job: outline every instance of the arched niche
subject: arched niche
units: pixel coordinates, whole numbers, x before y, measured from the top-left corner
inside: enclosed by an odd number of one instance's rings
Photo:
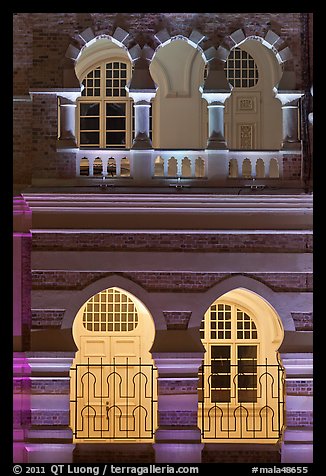
[[[203,104],[199,88],[201,83],[204,60],[200,51],[189,43],[186,38],[176,38],[157,49],[150,66],[151,75],[158,88],[156,95],[153,122],[160,125],[155,138],[155,147],[165,149],[197,149],[203,147],[202,131],[203,127],[203,116],[202,112]]]
[[[282,67],[277,58],[274,51],[266,46],[255,38],[249,36],[241,42],[233,47],[248,53],[255,63],[258,69],[258,81],[253,87],[233,87],[230,97],[225,101],[225,110],[226,138],[229,149],[278,150],[281,148],[282,133],[282,117],[281,106],[279,102],[275,97],[276,87],[281,79],[283,72]],[[250,131],[250,138],[246,137],[246,140],[242,140],[243,136],[243,131]]]

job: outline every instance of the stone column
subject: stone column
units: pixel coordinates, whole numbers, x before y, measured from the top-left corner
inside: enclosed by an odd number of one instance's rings
[[[200,463],[203,446],[201,442],[201,432],[198,426],[198,370],[202,362],[204,350],[200,340],[198,329],[178,330],[157,331],[152,351],[153,358],[158,369],[158,428],[155,433],[155,441],[154,446],[156,463]]]
[[[224,62],[217,58],[213,58],[209,63],[209,71],[204,86],[199,88],[203,98],[208,102],[208,123],[209,127],[207,149],[227,149],[227,147],[224,135],[224,116],[225,100],[231,95],[231,89],[229,83],[227,82],[224,70]]]
[[[80,90],[78,91],[61,91],[57,93],[59,102],[60,126],[58,136],[59,147],[76,147],[77,143],[76,136],[76,106],[77,108],[76,100],[81,94]]]
[[[299,122],[298,124],[299,110],[299,99],[303,96],[303,92],[297,91],[281,91],[276,94],[276,98],[279,99],[282,105],[282,150],[297,150],[301,148],[301,142],[299,139],[298,130]]]
[[[207,101],[208,105],[208,125],[209,129],[208,133],[209,135],[206,149],[217,149],[215,150],[227,149],[227,144],[224,135],[224,117],[225,101],[229,96],[231,94],[221,93],[206,93],[201,96]]]
[[[285,396],[286,426],[281,449],[281,462],[290,464],[297,463],[309,463],[313,462],[313,432],[312,425],[313,403],[312,377],[313,373],[313,354],[309,353],[295,353],[281,353],[282,362],[285,369],[286,377],[286,392]]]
[[[130,97],[134,99],[135,117],[135,138],[133,142],[132,149],[151,149],[152,145],[149,136],[149,111],[151,99],[155,97],[157,87],[152,78],[149,69],[149,61],[145,56],[145,52],[141,50],[140,57],[135,61],[135,65],[132,77],[130,82],[126,87]]]
[[[150,104],[151,99],[155,96],[155,93],[134,93],[132,92],[128,95],[133,98],[134,102],[133,105],[135,112],[135,137],[133,142],[132,149],[152,149],[152,144],[149,135],[149,111],[151,103]]]

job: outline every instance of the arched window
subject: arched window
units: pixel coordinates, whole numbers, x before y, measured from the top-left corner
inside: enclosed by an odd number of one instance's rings
[[[269,178],[279,178],[279,168],[277,159],[273,158],[271,158],[269,164]]]
[[[252,172],[251,161],[247,158],[245,158],[242,163],[242,177],[245,178],[251,178],[252,176]]]
[[[113,177],[116,176],[116,162],[115,158],[111,157],[108,159],[107,166],[107,172],[109,177]]]
[[[129,177],[130,175],[130,162],[128,158],[126,157],[122,157],[124,158],[121,158],[120,168],[121,172],[120,175],[122,176]]]
[[[232,178],[237,178],[238,176],[238,163],[236,159],[230,159],[229,164],[229,177]]]
[[[182,160],[182,177],[191,177],[191,163],[189,158],[188,157],[184,157]]]
[[[93,168],[93,175],[96,176],[102,175],[103,169],[103,164],[101,158],[97,157],[96,157],[94,161]]]
[[[89,160],[85,157],[81,159],[80,164],[80,176],[89,176]]]
[[[118,149],[129,148],[131,144],[131,110],[132,104],[125,87],[130,78],[131,72],[131,66],[127,62],[121,61],[104,61],[86,73],[82,79],[82,84],[84,88],[81,96],[78,100],[79,126],[78,143],[80,148],[107,148]]]
[[[264,162],[260,157],[256,162],[256,178],[264,178],[265,176],[265,166]]]
[[[258,81],[258,69],[256,64],[254,60],[249,53],[237,47],[231,50],[226,62],[225,67],[226,76],[229,83],[231,83],[233,87],[249,88],[255,86]]]
[[[266,322],[271,316],[264,315],[263,306],[259,308],[260,316],[237,302],[233,302],[222,298],[215,301],[206,312],[201,323],[200,332],[201,339],[206,351],[202,367],[199,372],[199,418],[198,423],[201,428],[203,441],[226,440],[236,442],[254,442],[279,441],[283,430],[284,412],[284,403],[282,386],[284,378],[283,368],[277,358],[273,338]],[[238,295],[246,296],[241,290]]]
[[[200,331],[202,340],[207,352],[212,371],[210,380],[211,396],[211,402],[231,402],[234,396],[237,403],[242,402],[255,402],[257,398],[257,370],[258,348],[258,334],[256,325],[252,317],[244,310],[235,305],[227,304],[219,301],[210,306],[203,319]],[[242,377],[236,379],[236,394],[234,394],[233,383],[241,368]]]
[[[168,176],[172,176],[173,177],[177,176],[177,161],[175,157],[171,157],[168,161]]]
[[[205,175],[205,164],[204,160],[200,157],[197,157],[195,163],[195,176],[198,177],[204,177]]]

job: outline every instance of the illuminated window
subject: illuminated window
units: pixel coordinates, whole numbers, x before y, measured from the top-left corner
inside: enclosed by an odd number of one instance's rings
[[[85,305],[83,313],[83,325],[88,331],[99,332],[124,332],[134,330],[138,324],[138,313],[135,305],[131,299],[125,294],[115,289],[110,288],[103,291],[90,298]]]
[[[131,66],[125,62],[119,61],[103,62],[95,68],[88,72],[82,81],[84,87],[81,97],[78,101],[79,121],[79,132],[78,143],[80,148],[109,148],[118,149],[129,148],[131,145],[131,113],[132,103],[125,88],[126,84],[130,80],[131,70]]]
[[[248,88],[252,87],[256,85],[258,81],[258,69],[256,64],[254,60],[249,53],[239,48],[235,48],[231,50],[226,62],[225,69],[227,79],[230,84],[235,87]]]
[[[216,302],[210,306],[202,321],[200,330],[201,338],[206,349],[208,366],[210,395],[210,402],[230,403],[234,401],[239,402],[257,402],[257,376],[258,340],[257,328],[253,319],[242,309],[237,306],[220,302]]]

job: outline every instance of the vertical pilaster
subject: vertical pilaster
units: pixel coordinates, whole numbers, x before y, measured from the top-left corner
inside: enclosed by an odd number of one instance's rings
[[[276,94],[276,98],[278,98],[282,105],[282,150],[296,150],[301,148],[301,142],[299,138],[299,126],[298,122],[299,116],[299,100],[303,95],[303,93],[299,91],[281,91]]]
[[[281,455],[281,459],[282,463],[311,463],[313,456],[313,441],[312,418],[313,405],[312,388],[312,369],[313,357],[311,353],[285,353],[281,355],[286,375],[286,393],[285,398],[286,420],[286,428],[282,444]]]
[[[129,92],[129,96],[134,99],[135,119],[135,138],[133,142],[132,149],[151,149],[152,145],[149,135],[149,110],[151,102],[151,99],[155,97],[157,87],[154,82],[150,74],[148,61],[142,51],[141,57],[136,60],[132,77],[130,83],[126,86],[126,90]]]
[[[207,77],[204,86],[199,88],[203,98],[208,102],[208,135],[209,135],[206,149],[213,149],[217,150],[222,149],[227,149],[226,141],[224,135],[224,120],[225,100],[230,96],[231,92],[230,86],[226,79],[224,68],[224,62],[217,58],[213,58],[209,63],[209,68]]]
[[[80,89],[78,92],[66,91],[61,91],[58,94],[59,105],[58,103],[59,110],[59,114],[60,120],[59,120],[58,143],[59,147],[76,147],[77,143],[76,134],[76,108],[77,106],[76,101],[80,94]]]
[[[26,463],[73,463],[73,451],[75,446],[72,442],[72,431],[70,427],[70,370],[75,353],[71,352],[27,352],[27,359],[28,365],[31,371],[30,376],[30,426],[26,434]]]
[[[25,443],[26,433],[30,425],[30,369],[26,357],[26,352],[30,346],[31,320],[31,245],[32,237],[30,232],[31,224],[31,211],[22,196],[15,196],[13,206],[13,324],[13,347],[14,351],[13,364],[13,414],[14,418],[13,425],[13,456],[14,462],[26,462],[25,457]]]
[[[156,456],[154,460],[158,463],[200,463],[203,446],[201,439],[201,432],[198,426],[198,370],[202,362],[204,351],[200,339],[198,329],[187,330],[175,330],[157,331],[152,353],[155,363],[158,369],[158,428],[155,433],[155,440],[154,447]]]
[[[31,422],[30,395],[31,387],[30,375],[31,371],[25,356],[25,352],[14,352],[13,359],[13,463],[27,463],[26,443],[25,442]]]

